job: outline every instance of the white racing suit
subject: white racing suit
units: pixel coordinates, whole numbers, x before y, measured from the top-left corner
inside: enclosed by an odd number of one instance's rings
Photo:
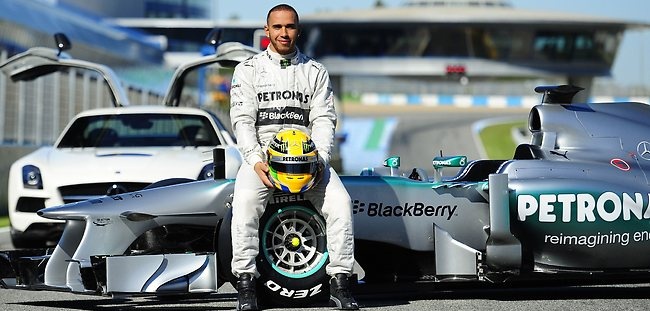
[[[328,164],[333,143],[336,118],[333,95],[328,73],[321,64],[299,52],[284,56],[267,50],[241,63],[235,68],[231,88],[231,101],[230,114],[233,128],[244,162],[238,171],[234,189],[232,227],[232,246],[233,250],[232,271],[235,276],[245,273],[257,274],[255,259],[259,252],[259,241],[258,234],[259,220],[273,191],[264,185],[252,167],[258,162],[266,162],[266,148],[277,132],[284,128],[297,128],[309,133],[316,146],[319,156],[325,167],[322,180],[313,188],[304,193],[326,220],[327,245],[330,262],[326,269],[328,275],[339,273],[351,274],[354,262],[354,248],[351,199],[335,171]]]

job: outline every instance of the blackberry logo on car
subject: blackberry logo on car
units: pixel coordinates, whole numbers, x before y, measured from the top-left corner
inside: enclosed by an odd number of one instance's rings
[[[362,202],[358,200],[353,200],[353,214],[365,213],[368,217],[443,217],[450,221],[452,217],[457,216],[457,205],[429,205],[422,202],[414,202],[412,203],[406,202],[398,204],[390,205],[390,203],[380,202]]]

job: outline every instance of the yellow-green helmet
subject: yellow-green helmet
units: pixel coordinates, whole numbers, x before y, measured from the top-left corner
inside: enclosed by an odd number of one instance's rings
[[[316,147],[308,134],[298,129],[284,129],[277,133],[271,142],[267,150],[269,169],[269,178],[276,188],[288,193],[300,193],[308,190],[314,186],[318,172],[318,157]]]

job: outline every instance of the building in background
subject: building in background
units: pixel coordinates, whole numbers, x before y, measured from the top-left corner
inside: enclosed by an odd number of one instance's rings
[[[590,91],[595,96],[600,92],[615,92],[613,88],[595,90],[593,78],[608,77],[625,30],[649,26],[618,20],[570,13],[519,9],[502,0],[485,0],[423,1],[408,1],[404,6],[320,13],[303,17],[302,50],[325,64],[332,75],[342,77],[344,89],[361,94],[366,93],[385,94],[398,93],[422,96],[403,97],[407,104],[419,104],[425,102],[445,104],[447,95],[489,95],[518,96],[531,93],[534,86],[543,83],[575,84],[587,89],[578,100],[585,100]],[[385,101],[395,100],[385,95]]]
[[[517,9],[504,0],[413,0],[400,7],[378,7],[361,10],[332,11],[300,16],[303,30],[299,46],[304,52],[325,64],[342,94],[348,99],[381,103],[403,101],[407,104],[444,104],[456,100],[453,95],[476,96],[478,102],[486,101],[485,96],[517,96],[532,95],[532,89],[539,84],[575,84],[587,88],[577,99],[584,100],[589,96],[645,96],[644,91],[621,88],[611,84],[598,84],[599,78],[609,77],[623,33],[629,29],[646,28],[646,25],[619,20],[570,13]],[[115,12],[128,7],[128,1],[116,1],[109,10],[103,1],[63,0],[69,2],[102,3],[94,9],[96,13],[111,17],[112,23],[146,32],[166,42],[165,64],[172,67],[199,54],[205,37],[212,28],[224,29],[224,41],[232,40],[264,48],[264,38],[261,23],[236,20],[220,21],[199,15],[184,14],[202,9],[206,12],[214,12],[214,1],[143,1],[128,14]],[[147,8],[167,8],[175,12],[148,11]]]

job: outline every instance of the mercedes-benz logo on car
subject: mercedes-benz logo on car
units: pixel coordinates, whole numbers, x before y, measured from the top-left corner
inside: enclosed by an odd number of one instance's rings
[[[637,152],[640,157],[646,160],[650,160],[650,142],[646,141],[642,141],[638,144],[637,148]]]
[[[114,184],[107,190],[106,195],[110,196],[112,195],[116,195],[128,192],[128,190],[123,186],[118,184]]]

